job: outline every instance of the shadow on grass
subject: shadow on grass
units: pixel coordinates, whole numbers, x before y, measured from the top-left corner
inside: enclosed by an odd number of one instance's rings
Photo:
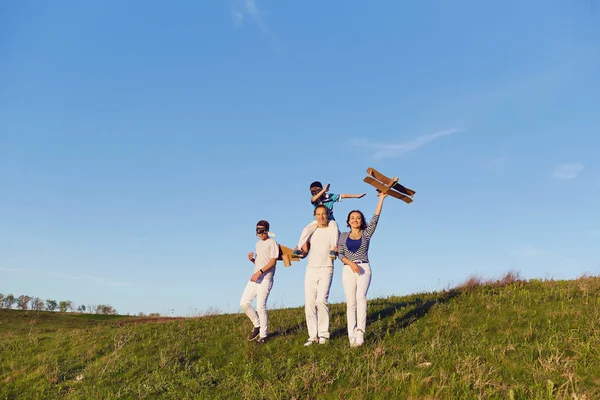
[[[449,291],[438,294],[436,297],[425,300],[421,297],[417,297],[410,301],[397,301],[397,302],[385,300],[383,304],[381,300],[370,302],[368,306],[367,325],[377,322],[382,322],[394,330],[398,330],[406,328],[427,314],[432,307],[437,304],[442,304],[447,302],[461,294],[460,290],[453,289]],[[331,331],[331,338],[347,335],[346,318],[346,308],[344,302],[340,308],[330,304],[330,321],[340,318],[344,321],[344,326]],[[306,331],[306,323],[304,320],[286,328],[273,331],[269,333],[269,338],[272,339],[296,334],[300,332]],[[402,309],[410,309],[405,314],[398,318],[394,318]],[[377,308],[383,305],[382,310]]]
[[[306,330],[306,326],[305,322],[302,322],[285,329],[279,330],[274,331],[269,333],[269,338],[284,337],[288,335],[296,334],[297,333],[303,330]]]
[[[382,310],[368,312],[367,317],[367,325],[377,322],[385,321],[386,325],[394,330],[400,330],[409,326],[427,314],[432,307],[437,304],[442,304],[447,302],[461,294],[461,291],[454,289],[443,293],[432,299],[423,300],[423,298],[418,297],[411,301],[387,302]],[[343,336],[347,335],[347,327],[343,327],[332,332],[331,337]],[[402,309],[411,309],[399,318],[392,318]],[[376,304],[369,304],[368,309],[376,308]],[[389,318],[394,320],[387,324]]]

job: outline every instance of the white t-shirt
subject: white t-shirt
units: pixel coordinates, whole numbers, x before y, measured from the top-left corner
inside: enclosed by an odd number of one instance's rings
[[[330,251],[333,250],[333,243],[337,244],[339,232],[336,226],[330,223],[327,228],[317,228],[309,240],[310,242],[310,248],[307,267],[328,267],[333,266],[333,261],[330,256]]]
[[[256,254],[254,266],[254,272],[258,271],[268,264],[271,258],[277,259],[279,256],[279,248],[277,243],[274,239],[270,238],[264,240],[259,240],[256,244]],[[264,275],[264,277],[272,277],[275,272],[275,266],[268,271]]]

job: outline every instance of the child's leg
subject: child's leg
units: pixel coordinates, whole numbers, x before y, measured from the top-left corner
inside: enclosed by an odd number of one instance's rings
[[[334,229],[337,230],[337,235],[333,236],[332,234],[330,245],[331,243],[331,248],[335,250],[337,253],[338,239],[340,234],[339,229],[339,228],[336,221],[335,220],[331,220],[330,219],[329,224],[333,230]]]
[[[313,221],[304,227],[301,234],[297,247],[297,249],[301,249],[304,244],[308,239],[315,231],[317,228],[318,224],[316,220],[313,220]]]
[[[330,256],[332,259],[336,259],[338,255],[338,240],[340,232],[339,233],[339,228],[335,220],[330,220],[329,223],[330,228],[336,230],[337,234],[335,235],[331,235],[330,242],[330,248],[332,249],[330,252]]]

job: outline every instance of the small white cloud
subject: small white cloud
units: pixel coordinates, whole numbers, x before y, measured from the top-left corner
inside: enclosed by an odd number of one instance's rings
[[[575,163],[561,163],[556,166],[552,174],[553,177],[557,179],[563,179],[567,180],[576,178],[585,168],[583,164],[577,162]]]
[[[264,21],[264,17],[265,13],[259,9],[257,5],[255,0],[237,0],[234,4],[232,10],[232,18],[235,25],[238,26],[242,24],[245,20],[249,20],[263,30],[267,30],[267,27]]]
[[[542,249],[536,248],[530,245],[525,245],[513,251],[510,253],[514,256],[528,258],[538,258],[546,256],[550,254],[548,251]]]
[[[253,15],[257,15],[260,14],[260,13],[256,4],[254,0],[244,0],[244,6],[248,13]]]
[[[446,130],[420,136],[411,140],[394,144],[389,144],[372,142],[366,139],[354,139],[352,142],[353,145],[363,147],[374,151],[373,156],[374,159],[380,159],[403,155],[411,151],[416,150],[433,141],[441,137],[450,135],[461,131],[458,129],[449,129]]]
[[[235,25],[238,26],[242,24],[244,17],[242,13],[238,11],[233,11],[232,14],[232,18]]]

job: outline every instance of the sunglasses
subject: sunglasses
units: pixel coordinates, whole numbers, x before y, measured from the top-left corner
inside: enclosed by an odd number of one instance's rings
[[[315,195],[321,191],[323,189],[311,189],[310,191],[312,195]]]
[[[256,233],[259,234],[263,234],[267,232],[268,231],[264,228],[256,228]]]

